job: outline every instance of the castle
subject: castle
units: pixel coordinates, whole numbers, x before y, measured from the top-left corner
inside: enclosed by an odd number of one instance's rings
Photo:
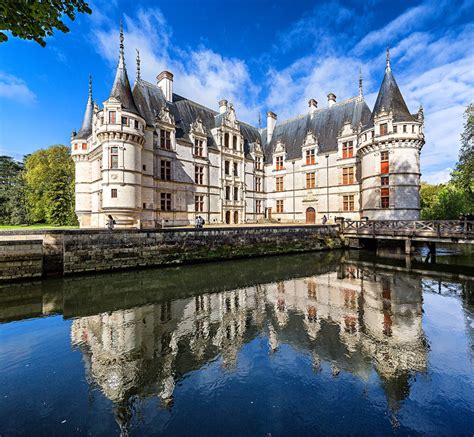
[[[360,77],[358,96],[339,102],[330,92],[327,107],[319,108],[316,100],[310,98],[308,113],[279,123],[275,113],[268,111],[266,128],[260,129],[238,120],[235,108],[226,100],[220,100],[218,112],[173,93],[173,74],[165,70],[158,75],[156,85],[140,78],[140,61],[138,56],[136,81],[132,89],[128,78],[124,56],[123,33],[121,29],[119,62],[110,95],[101,108],[93,102],[91,83],[82,128],[71,136],[71,151],[76,171],[76,211],[81,228],[103,228],[110,213],[119,227],[151,228],[192,224],[198,214],[208,223],[240,224],[273,221],[292,223],[317,223],[325,216],[331,221],[338,217],[355,220],[364,217],[377,220],[396,219],[414,220],[419,218],[420,151],[424,143],[422,107],[416,114],[410,113],[393,75],[388,50],[385,73],[372,113],[364,100]]]

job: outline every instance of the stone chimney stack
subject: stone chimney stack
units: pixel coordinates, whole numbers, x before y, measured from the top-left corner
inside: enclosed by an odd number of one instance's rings
[[[328,107],[332,107],[336,102],[336,95],[332,93],[329,93],[327,97],[328,97]]]
[[[308,101],[309,111],[310,113],[314,113],[315,112],[317,108],[317,104],[318,104],[316,100],[312,98]]]
[[[268,113],[267,111],[267,143],[270,143],[272,138],[277,119],[277,115],[273,112],[269,111]]]
[[[228,101],[224,99],[219,101],[219,113],[222,114],[226,113],[228,105]]]
[[[162,71],[157,77],[157,84],[158,86],[162,91],[165,98],[168,102],[172,102],[173,98],[173,75],[171,72],[167,71]]]

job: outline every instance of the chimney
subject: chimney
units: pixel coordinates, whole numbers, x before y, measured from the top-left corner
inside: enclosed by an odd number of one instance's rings
[[[162,71],[157,77],[157,84],[158,86],[162,91],[165,98],[168,102],[172,102],[173,98],[172,99],[173,93],[173,75],[171,72],[167,71]]]
[[[314,113],[316,111],[317,107],[317,101],[313,98],[308,101],[309,111],[310,113]]]
[[[332,93],[329,93],[327,97],[328,97],[328,107],[332,107],[336,102],[336,95]]]
[[[268,113],[267,111],[267,143],[270,143],[272,138],[273,133],[276,123],[277,119],[277,115],[273,112],[269,111]]]
[[[223,99],[219,101],[219,113],[222,114],[226,113],[228,104],[228,101],[224,99]]]

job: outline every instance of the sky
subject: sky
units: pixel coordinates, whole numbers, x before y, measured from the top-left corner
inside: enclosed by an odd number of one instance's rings
[[[65,34],[58,32],[47,38],[46,49],[36,43],[11,37],[0,45],[0,153],[20,159],[23,155],[54,144],[69,144],[71,131],[80,128],[87,98],[89,73],[93,76],[93,96],[100,105],[108,98],[118,59],[120,19],[123,19],[126,63],[130,79],[133,83],[136,71],[136,49],[140,50],[142,78],[155,84],[158,73],[165,69],[174,73],[174,92],[217,110],[219,100],[225,98],[234,104],[238,118],[256,126],[261,112],[263,126],[267,110],[277,113],[280,121],[306,112],[308,99],[315,98],[321,107],[327,105],[327,93],[334,92],[339,101],[358,95],[359,67],[362,71],[365,100],[372,109],[384,74],[386,47],[390,47],[392,70],[411,112],[416,113],[421,103],[424,109],[426,142],[421,157],[422,179],[431,183],[446,182],[457,160],[465,107],[474,100],[474,2],[470,0],[382,1],[228,0],[224,1],[196,0],[129,1],[95,0],[89,2],[93,15],[81,15],[73,22],[66,20],[71,32]]]

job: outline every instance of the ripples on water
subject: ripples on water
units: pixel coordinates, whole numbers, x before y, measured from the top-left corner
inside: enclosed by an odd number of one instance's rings
[[[401,267],[365,259],[361,252],[355,255],[332,252],[183,267],[51,280],[30,284],[17,284],[0,287],[0,396],[0,435],[25,434],[85,434],[100,435],[135,434],[207,435],[368,434],[431,434],[472,435],[474,431],[473,349],[474,345],[473,282],[467,279],[455,280],[441,272],[408,273]]]

